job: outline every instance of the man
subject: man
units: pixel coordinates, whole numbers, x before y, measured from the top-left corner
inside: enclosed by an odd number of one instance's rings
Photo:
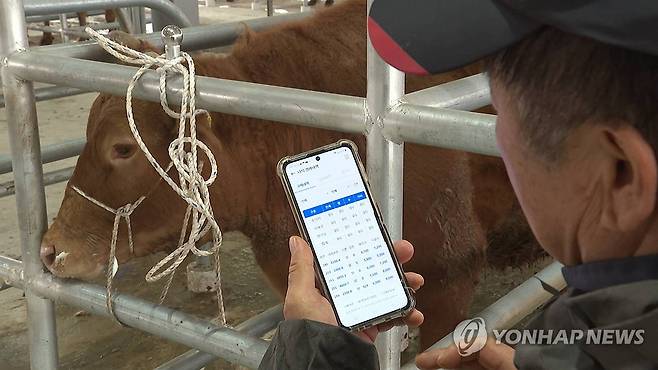
[[[478,354],[463,359],[454,347],[420,354],[416,360],[419,368],[520,369],[658,369],[658,209],[655,204],[658,187],[658,5],[655,0],[620,1],[608,0],[484,0],[418,1],[376,0],[370,11],[369,26],[371,41],[382,57],[393,66],[410,73],[439,73],[487,56],[493,104],[498,112],[496,138],[518,199],[538,241],[553,257],[565,264],[563,273],[569,287],[529,328],[588,332],[642,330],[642,340],[633,344],[602,344],[583,340],[570,343],[540,344],[520,344],[514,349],[490,339]],[[374,350],[356,335],[331,327],[331,312],[310,285],[300,286],[301,274],[310,280],[312,265],[307,245],[294,237],[290,242],[296,245],[291,262],[290,285],[285,305],[286,317],[260,368],[267,369],[332,369],[330,361],[315,367],[313,358],[353,358],[361,362],[353,368],[377,369],[375,358],[355,357]],[[314,343],[281,335],[295,326],[313,326]],[[300,350],[313,355],[295,363],[282,348],[301,343]]]

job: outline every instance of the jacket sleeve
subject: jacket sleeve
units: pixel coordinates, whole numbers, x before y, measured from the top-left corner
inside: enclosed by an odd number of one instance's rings
[[[321,370],[342,369],[347,370],[379,370],[377,354],[374,346],[342,328],[308,320],[286,320],[281,322],[275,335],[258,369],[263,370],[302,370],[306,369]]]

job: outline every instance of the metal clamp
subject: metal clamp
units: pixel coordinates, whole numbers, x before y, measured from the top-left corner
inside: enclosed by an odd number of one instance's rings
[[[181,51],[181,45],[183,38],[183,32],[178,26],[174,25],[167,25],[162,29],[161,33],[161,37],[163,42],[165,46],[165,54],[167,59],[174,59],[180,57]]]

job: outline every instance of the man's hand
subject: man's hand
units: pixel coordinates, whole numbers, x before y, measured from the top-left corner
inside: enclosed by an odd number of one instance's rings
[[[421,370],[426,370],[442,368],[470,370],[516,370],[513,360],[514,356],[514,349],[504,344],[497,344],[490,338],[486,345],[479,352],[467,357],[462,357],[458,352],[457,347],[453,345],[448,348],[432,350],[422,353],[416,357],[416,364]]]
[[[315,286],[315,275],[312,251],[306,242],[298,236],[292,236],[289,241],[291,257],[288,280],[288,286],[284,306],[284,318],[289,319],[307,319],[337,326],[336,318],[329,302]],[[414,309],[408,316],[395,322],[383,324],[377,327],[371,327],[357,334],[363,339],[371,342],[375,340],[378,332],[387,330],[396,325],[401,325],[405,324],[414,327],[419,326],[423,320],[422,312]],[[413,256],[413,247],[409,242],[402,240],[394,244],[395,253],[400,263],[407,263]],[[412,289],[417,290],[424,284],[423,276],[415,273],[407,272],[405,276],[409,285]]]

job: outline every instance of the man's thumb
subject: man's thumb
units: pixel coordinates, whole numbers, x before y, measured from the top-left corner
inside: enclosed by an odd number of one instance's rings
[[[306,242],[298,236],[294,236],[289,239],[289,245],[291,254],[291,258],[289,270],[288,284],[288,288],[296,291],[310,289],[315,289],[315,275],[312,251]]]

